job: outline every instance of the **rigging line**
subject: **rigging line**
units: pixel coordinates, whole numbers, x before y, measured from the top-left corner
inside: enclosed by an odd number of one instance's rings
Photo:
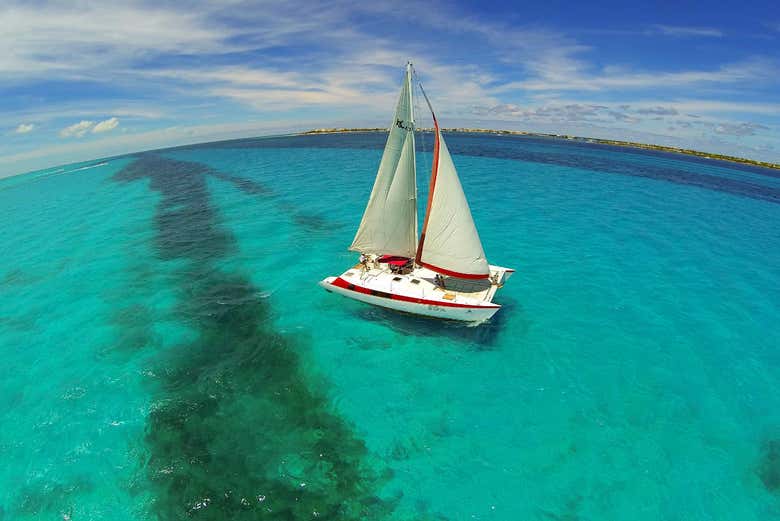
[[[416,253],[415,264],[432,268],[432,265],[424,264],[422,260],[422,255],[434,194],[438,167],[441,138],[437,121],[430,102],[420,82],[420,89],[430,110],[433,121],[433,127],[434,138],[430,184],[429,184],[427,201],[425,215]]]
[[[432,166],[429,160],[427,147],[425,137],[426,131],[422,125],[418,125],[422,155],[423,161],[424,171],[430,171]],[[420,96],[415,96],[415,109],[418,116],[418,120],[422,119],[419,115],[424,113],[424,111],[420,110],[421,106],[420,98],[425,95],[422,90],[421,82],[416,70],[413,69],[413,74],[416,81],[415,84],[415,88],[420,92]]]

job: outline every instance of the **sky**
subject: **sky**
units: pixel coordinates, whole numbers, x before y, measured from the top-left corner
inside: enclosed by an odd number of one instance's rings
[[[168,146],[330,127],[388,127],[407,59],[413,61],[443,127],[473,127],[535,131],[663,144],[780,163],[780,11],[774,2],[648,2],[439,2],[324,1],[122,2],[62,2],[2,0],[0,8],[0,177],[67,163]]]

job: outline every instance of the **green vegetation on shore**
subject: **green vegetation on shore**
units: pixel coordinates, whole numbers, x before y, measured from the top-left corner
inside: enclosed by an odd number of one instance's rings
[[[443,128],[443,132],[480,133],[503,135],[519,135],[563,139],[593,143],[644,149],[691,155],[706,158],[753,165],[780,170],[780,164],[754,160],[732,156],[699,151],[688,149],[666,146],[606,139],[580,137],[576,136],[540,133],[521,131],[485,129],[460,128]],[[387,132],[387,128],[321,128],[302,132],[300,135],[360,132]],[[433,129],[419,128],[423,131],[431,131]]]

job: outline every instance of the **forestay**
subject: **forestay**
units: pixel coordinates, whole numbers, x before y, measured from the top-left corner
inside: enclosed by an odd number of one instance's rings
[[[404,83],[399,98],[387,141],[374,185],[357,233],[349,249],[363,253],[382,255],[396,255],[410,258],[415,256],[417,241],[417,218],[414,120],[411,85],[411,65],[408,64]]]

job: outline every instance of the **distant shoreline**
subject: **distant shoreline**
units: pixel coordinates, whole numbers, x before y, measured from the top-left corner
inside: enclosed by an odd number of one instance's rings
[[[780,170],[780,164],[760,161],[726,155],[705,152],[668,146],[647,144],[625,141],[554,134],[506,130],[459,128],[443,128],[442,132],[457,133],[476,133],[502,135],[515,135],[554,138],[580,142],[601,144],[676,153],[704,158],[751,165]],[[304,135],[375,132],[387,132],[388,128],[319,128],[298,133],[298,135]],[[421,128],[420,131],[432,131],[432,129]]]

